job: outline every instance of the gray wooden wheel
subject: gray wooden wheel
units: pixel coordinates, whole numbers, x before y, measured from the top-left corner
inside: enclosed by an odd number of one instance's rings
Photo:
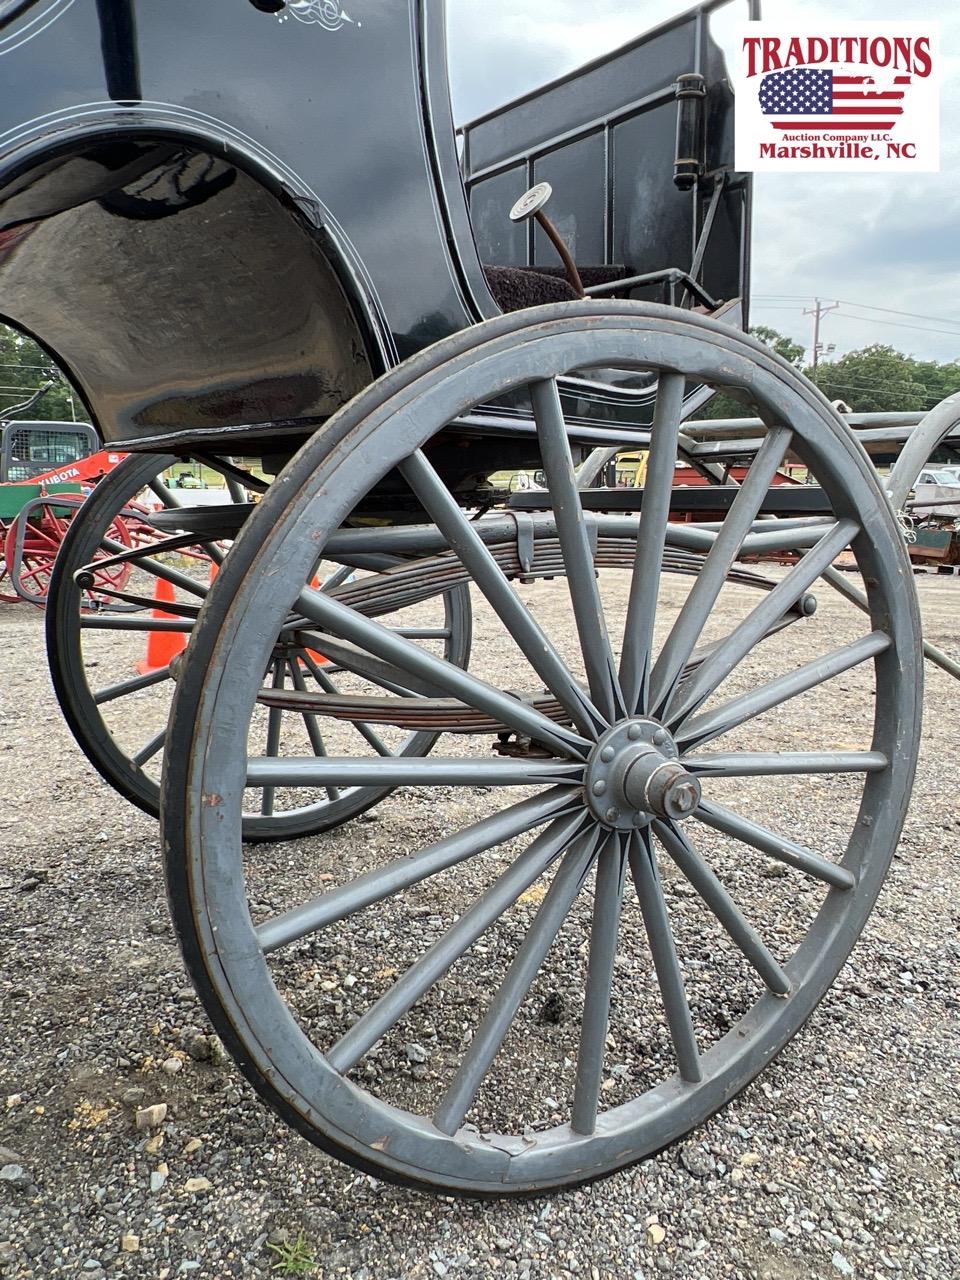
[[[173,491],[160,481],[163,472],[178,460],[171,456],[130,456],[97,486],[69,528],[56,562],[46,612],[48,666],[61,709],[78,744],[104,779],[120,794],[151,816],[159,817],[159,785],[174,678],[170,664],[138,674],[133,659],[143,657],[148,640],[170,627],[186,638],[209,587],[210,561],[197,558],[200,549],[220,566],[227,551],[218,543],[184,547],[142,526],[131,578],[113,599],[100,592],[97,608],[90,608],[77,576],[96,556],[129,550],[109,539],[110,526],[118,515],[137,529],[136,497],[148,486],[167,509],[190,504],[192,491]],[[291,839],[326,830],[359,815],[383,798],[390,788],[356,786],[311,790],[284,807],[267,790],[249,798],[258,802],[243,815],[244,838],[251,841]],[[272,756],[301,750],[322,751],[326,747],[313,716],[277,708],[262,711],[260,725],[251,727]],[[278,690],[319,683],[335,689],[339,675],[318,665],[315,654],[293,634],[268,660],[269,681]],[[457,665],[467,664],[470,640],[469,596],[458,587],[435,602],[437,651]],[[427,732],[385,735],[362,722],[353,722],[342,731],[354,735],[366,752],[408,755],[429,751],[438,735]],[[150,601],[155,585],[162,577],[176,598],[167,611],[181,611],[179,619],[155,620],[148,602],[138,607],[129,597]],[[336,585],[350,571],[329,566],[328,581]],[[229,488],[233,502],[244,502],[245,496],[235,483]]]
[[[832,982],[869,915],[899,836],[915,767],[920,719],[919,627],[911,576],[898,531],[865,455],[819,392],[764,346],[711,320],[657,305],[586,301],[503,316],[435,345],[374,383],[299,452],[248,523],[204,606],[174,703],[162,809],[168,893],[186,963],[208,1013],[248,1079],[287,1121],[323,1148],[382,1177],[450,1193],[507,1196],[572,1185],[638,1161],[684,1135],[741,1090],[790,1041]],[[262,693],[259,676],[280,622],[293,607],[410,681],[426,680],[454,706],[506,727],[515,749],[504,757],[484,734],[457,738],[428,759],[263,761],[237,749],[237,728]],[[372,621],[306,587],[318,541],[329,540],[372,484],[397,466],[435,523],[434,534],[451,547],[474,580],[479,640],[469,674],[429,656]],[[543,590],[568,592],[561,633],[547,634],[547,599],[512,583],[486,548],[483,527],[458,510],[420,446],[468,409],[528,388],[565,572]],[[593,367],[656,370],[659,379],[644,500],[626,580],[596,568],[575,482],[556,376]],[[312,856],[302,883],[242,855],[240,808],[245,787],[336,783],[357,778],[410,788],[380,808],[391,855],[335,845],[323,880]],[[766,440],[718,532],[666,522],[684,379],[733,389],[752,401],[769,425]],[[782,525],[756,520],[761,500],[787,450],[806,464],[830,500],[832,517]],[[869,619],[835,598],[795,628],[777,628],[844,549],[854,558],[871,601]],[[727,578],[737,558],[773,553],[788,560],[773,591],[745,601]],[[406,837],[438,788],[476,787],[432,839]],[[696,546],[706,553],[685,599],[661,573],[664,549]],[[806,839],[802,826],[814,811],[825,816]],[[549,716],[537,699],[545,686],[555,703]],[[617,591],[625,641],[613,622]]]

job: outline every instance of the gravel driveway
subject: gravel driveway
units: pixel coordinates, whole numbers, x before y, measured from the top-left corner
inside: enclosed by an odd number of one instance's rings
[[[301,1273],[375,1280],[406,1277],[539,1277],[812,1280],[821,1277],[955,1277],[960,1275],[960,1072],[958,1066],[960,880],[960,686],[928,665],[923,748],[912,808],[885,890],[849,965],[801,1035],[746,1092],[687,1141],[638,1167],[580,1190],[532,1201],[472,1203],[405,1192],[336,1163],[285,1128],[257,1099],[221,1051],[184,976],[166,915],[156,826],[104,786],[69,738],[48,685],[40,614],[26,606],[0,605],[4,682],[0,703],[0,916],[4,941],[0,985],[0,1276],[235,1277]],[[392,850],[410,823],[427,833],[463,800],[448,791],[437,798],[438,813],[419,813],[402,794],[309,850],[343,864],[357,849]],[[955,652],[960,579],[924,575],[917,579],[928,637]],[[263,880],[282,884],[304,857],[299,845],[271,849]],[[810,843],[831,826],[827,805],[801,814]],[[426,930],[434,907],[421,909]]]

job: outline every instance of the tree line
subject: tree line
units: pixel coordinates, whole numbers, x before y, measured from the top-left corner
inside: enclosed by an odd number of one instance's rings
[[[816,369],[804,363],[805,348],[768,326],[758,325],[749,331],[812,380],[831,401],[841,400],[854,412],[927,411],[948,395],[960,390],[960,359],[944,363],[919,360],[888,345],[875,344],[850,352],[836,360],[820,361]],[[709,419],[744,416],[748,411],[742,403],[725,394],[717,394],[697,416]]]

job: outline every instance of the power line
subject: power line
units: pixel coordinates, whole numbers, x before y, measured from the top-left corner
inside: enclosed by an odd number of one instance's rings
[[[873,385],[838,382],[831,378],[824,377],[824,383],[830,390],[835,389],[861,391],[869,391],[881,398],[892,396],[903,398],[908,397],[921,400],[934,405],[940,402],[940,398],[927,394],[917,394],[903,387],[899,389]],[[821,386],[821,390],[825,389]]]
[[[35,370],[36,371],[55,373],[62,376],[59,370],[55,369],[53,365],[45,365],[23,364],[19,362],[0,362],[0,368],[10,368]]]
[[[930,320],[938,319],[960,326],[960,319],[955,320],[951,317],[938,315],[908,312],[903,310],[884,307],[847,300],[838,299],[843,305],[858,307],[863,310],[873,310],[896,315],[902,315],[911,318]]]
[[[853,306],[861,310],[876,311],[915,319],[932,320],[940,320],[946,323],[957,325],[960,333],[960,320],[953,317],[928,313],[913,313],[903,310],[886,307],[845,299],[833,299],[838,303],[845,306]],[[810,295],[793,295],[779,294],[771,295],[753,294],[752,298],[756,301],[817,301]],[[885,323],[878,320],[874,323]],[[870,317],[861,317],[866,320]]]
[[[894,368],[902,371],[905,361],[917,364],[934,362],[914,362],[912,357],[902,357],[874,354],[861,358],[884,365],[888,368]],[[828,362],[832,367],[843,362],[847,358],[846,354],[837,361]],[[862,353],[846,353],[849,355],[862,356]],[[921,383],[921,379],[917,378],[917,382]]]
[[[939,402],[939,398],[930,391],[926,383],[918,378],[911,379],[908,371],[903,370],[903,361],[891,360],[886,362],[889,367],[897,368],[909,380],[898,383],[903,387],[912,386],[920,389],[927,397]],[[877,385],[875,382],[867,383],[853,383],[847,382],[842,385],[866,390],[875,390]],[[838,368],[838,362],[828,362],[820,367],[820,371],[824,379],[830,377],[829,370]],[[841,376],[852,376],[841,372]]]
[[[874,317],[853,315],[847,312],[838,312],[838,318],[844,318],[902,329],[906,329],[943,334],[957,338],[960,342],[960,331],[949,330],[924,326],[918,326],[895,321],[885,321]]]
[[[898,388],[891,388],[882,386],[854,383],[838,382],[832,379],[824,378],[824,385],[848,390],[874,392],[879,395],[891,394],[901,396],[909,396],[936,404],[940,402],[938,397],[928,394],[926,388],[922,394],[910,390],[903,384]]]

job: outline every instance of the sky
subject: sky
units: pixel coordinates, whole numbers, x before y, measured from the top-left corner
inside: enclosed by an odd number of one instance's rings
[[[960,4],[955,0],[844,0],[765,0],[763,13],[771,19],[828,25],[831,19],[939,20],[944,61],[941,124],[941,172],[932,174],[758,174],[755,179],[751,323],[769,325],[810,349],[813,318],[802,313],[819,297],[824,304],[843,303],[821,321],[821,341],[837,346],[833,356],[874,343],[887,344],[924,360],[960,360]],[[612,49],[689,6],[682,0],[530,0],[447,0],[451,89],[458,124]],[[735,20],[746,16],[746,2],[736,0],[712,19],[714,33],[724,49],[732,49]]]

